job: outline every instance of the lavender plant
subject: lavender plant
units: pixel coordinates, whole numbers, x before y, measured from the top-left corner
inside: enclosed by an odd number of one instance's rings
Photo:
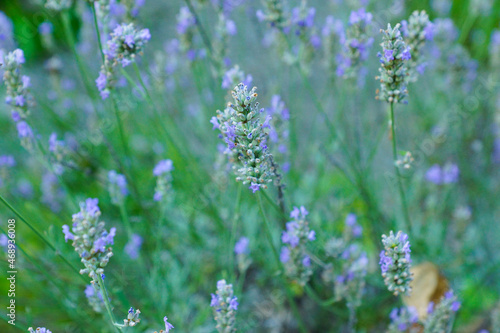
[[[104,53],[104,63],[96,80],[96,84],[102,99],[108,98],[112,89],[114,88],[116,79],[116,66],[120,63],[122,67],[126,67],[135,61],[137,56],[142,54],[143,48],[147,44],[151,37],[150,33],[148,29],[137,30],[133,23],[118,25],[111,34],[111,38],[107,43],[107,47]]]
[[[380,30],[383,34],[383,41],[381,44],[383,52],[376,55],[379,57],[381,66],[379,70],[380,75],[375,78],[380,81],[381,85],[379,90],[377,90],[377,99],[383,100],[389,103],[407,103],[406,98],[408,93],[407,88],[408,78],[407,67],[407,63],[411,58],[410,50],[405,43],[400,32],[400,24],[398,23],[393,29],[389,23],[386,30]]]
[[[267,143],[271,117],[267,116],[263,123],[259,116],[265,109],[258,109],[259,103],[255,101],[257,100],[256,86],[249,91],[247,87],[243,83],[239,83],[234,89],[232,93],[234,104],[229,102],[227,108],[223,111],[217,111],[217,117],[213,117],[212,121],[214,128],[219,129],[221,133],[220,137],[223,138],[228,148],[227,154],[237,176],[235,181],[240,181],[244,184],[250,184],[250,189],[254,192],[267,188],[267,183],[271,182],[274,174],[275,170],[271,162],[272,156],[268,151]]]
[[[411,292],[410,282],[412,281],[412,276],[410,270],[411,265],[409,236],[399,230],[395,236],[392,230],[389,235],[382,235],[382,241],[384,248],[380,253],[380,265],[385,284],[390,292],[397,296],[398,294],[409,295]]]
[[[217,282],[217,289],[216,294],[211,294],[212,299],[210,305],[214,310],[214,317],[217,323],[216,329],[217,327],[218,332],[223,333],[236,332],[235,323],[235,317],[238,306],[237,297],[234,296],[233,291],[233,287],[231,284],[227,284],[225,280],[221,280]]]
[[[409,81],[413,82],[417,81],[418,75],[423,73],[427,64],[423,59],[423,50],[426,41],[432,40],[434,32],[434,27],[425,11],[414,11],[408,20],[401,21],[403,35],[404,35],[406,44],[411,52],[411,57],[408,63],[408,69]]]
[[[369,35],[371,34],[370,27],[372,19],[372,13],[366,12],[364,8],[361,8],[357,11],[350,12],[349,23],[344,35],[341,36],[342,51],[338,54],[337,59],[338,64],[337,71],[337,75],[346,78],[352,78],[360,75],[360,67],[362,63],[368,59],[370,49],[374,39]]]
[[[454,293],[450,289],[441,300],[438,305],[429,307],[430,312],[424,324],[424,333],[432,333],[445,332],[449,331],[453,323],[455,311],[456,313],[460,307],[460,303]]]
[[[93,281],[97,281],[104,270],[110,259],[113,255],[112,248],[108,245],[113,245],[116,232],[116,228],[111,228],[108,232],[105,228],[105,223],[100,220],[101,211],[98,206],[98,199],[89,198],[84,202],[80,203],[80,212],[73,214],[73,222],[71,232],[69,225],[63,225],[62,229],[65,237],[65,241],[72,240],[72,244],[76,252],[78,253],[85,268],[80,270],[80,274],[87,274],[91,277]]]
[[[307,243],[316,239],[315,231],[309,229],[308,223],[305,218],[309,214],[303,205],[300,209],[295,206],[289,216],[294,220],[286,223],[286,231],[283,232],[281,238],[283,244],[280,255],[280,260],[283,264],[285,269],[285,273],[288,278],[296,282],[302,286],[305,286],[309,280],[312,274],[311,259],[307,253],[306,246]]]

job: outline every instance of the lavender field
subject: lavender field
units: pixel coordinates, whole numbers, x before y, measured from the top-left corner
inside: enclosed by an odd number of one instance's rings
[[[78,333],[123,332],[189,332],[193,333],[272,332],[500,333],[500,2],[491,0],[379,0],[4,0],[0,4],[0,190],[0,332]]]

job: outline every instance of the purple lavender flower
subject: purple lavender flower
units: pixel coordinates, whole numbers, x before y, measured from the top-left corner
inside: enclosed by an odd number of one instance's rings
[[[143,238],[139,235],[137,234],[133,234],[131,238],[124,248],[125,253],[130,257],[130,259],[134,260],[138,258],[141,247],[143,242]]]
[[[238,306],[237,298],[233,292],[233,287],[231,284],[227,284],[225,280],[221,280],[217,282],[217,288],[216,295],[211,294],[211,307],[215,308],[213,309],[215,317],[217,324],[216,328],[221,332],[233,332],[236,330],[234,328],[236,311]]]
[[[24,121],[19,121],[16,126],[17,126],[18,134],[20,138],[28,138],[33,137],[33,133],[31,127]]]
[[[242,254],[248,254],[249,252],[249,247],[248,249],[249,243],[249,239],[246,237],[241,237],[237,242],[235,245],[234,250],[235,254],[239,255]]]
[[[179,13],[177,17],[177,30],[178,34],[182,35],[186,33],[190,27],[194,26],[196,24],[196,20],[192,14],[191,13],[188,7],[181,7]]]
[[[428,181],[438,185],[445,184],[456,183],[458,180],[460,172],[458,167],[456,164],[448,163],[443,167],[442,167],[437,164],[434,165],[428,169],[425,176]]]
[[[287,263],[290,259],[290,250],[289,248],[284,246],[284,247],[281,248],[280,257],[280,261],[283,263]]]
[[[394,50],[384,50],[384,57],[385,57],[387,61],[390,61],[394,60],[394,54],[393,56]]]
[[[173,169],[173,163],[171,160],[167,159],[168,160],[163,160],[159,162],[158,163],[155,167],[153,171],[153,175],[158,176],[159,176],[165,173],[171,172]]]
[[[38,26],[38,30],[41,35],[48,35],[52,33],[53,31],[53,27],[52,23],[48,22],[43,22]]]
[[[260,190],[261,184],[253,183],[251,183],[251,185],[249,187],[250,191],[251,189],[253,194],[254,193]]]
[[[385,235],[382,235],[382,241],[384,248],[380,254],[380,265],[385,284],[387,285],[389,291],[393,292],[395,295],[404,294],[408,295],[411,290],[410,283],[413,280],[409,269],[411,265],[410,251],[410,244],[408,239],[408,235],[400,231],[396,235],[391,231],[389,236]]]
[[[390,315],[391,323],[389,327],[389,331],[392,332],[397,331],[401,332],[405,332],[414,324],[418,323],[418,313],[414,307],[406,307],[399,309],[395,308],[391,311]]]
[[[175,327],[170,323],[169,324],[167,316],[164,317],[165,329],[166,333],[167,333],[172,329]]]
[[[372,14],[368,12],[366,12],[365,8],[361,8],[357,11],[352,11],[349,18],[349,24],[352,25],[362,22],[365,24],[369,24],[372,20]]]
[[[65,237],[65,242],[67,242],[69,240],[74,240],[74,236],[69,230],[69,226],[67,225],[63,225],[62,228],[63,233]]]

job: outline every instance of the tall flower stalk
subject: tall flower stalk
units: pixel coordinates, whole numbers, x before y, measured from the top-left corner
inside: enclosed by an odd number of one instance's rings
[[[383,54],[379,52],[378,56],[380,60],[381,66],[379,70],[380,75],[375,78],[380,80],[381,85],[377,92],[377,99],[383,100],[389,103],[389,115],[390,119],[389,124],[391,131],[391,136],[394,168],[397,179],[398,186],[406,227],[410,226],[410,218],[408,210],[407,201],[402,182],[400,171],[397,165],[398,156],[397,153],[397,140],[395,128],[394,103],[401,103],[406,104],[408,76],[407,69],[407,63],[411,58],[410,50],[406,45],[399,30],[400,24],[398,23],[393,29],[389,23],[386,30],[380,30],[383,34],[383,41],[381,44],[383,50]]]

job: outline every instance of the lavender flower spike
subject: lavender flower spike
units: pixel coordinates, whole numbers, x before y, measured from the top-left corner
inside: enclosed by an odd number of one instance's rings
[[[216,294],[211,294],[212,298],[210,306],[214,308],[214,313],[215,319],[217,323],[216,327],[219,333],[227,333],[236,332],[235,323],[235,317],[238,305],[237,298],[233,293],[233,288],[232,284],[227,284],[225,280],[221,280],[217,282],[217,289]]]
[[[254,192],[267,188],[267,183],[272,182],[272,178],[275,174],[275,170],[272,162],[272,156],[268,151],[267,143],[269,135],[269,129],[268,122],[262,121],[259,115],[263,112],[263,109],[259,109],[257,99],[256,87],[250,90],[241,82],[232,92],[234,103],[229,103],[227,107],[224,111],[217,111],[217,118],[211,121],[215,128],[219,129],[224,140],[228,148],[226,152],[236,172],[236,181],[242,181],[243,184],[250,184],[250,189]]]
[[[308,212],[302,205],[300,209],[295,206],[290,215],[293,221],[286,223],[286,230],[282,234],[282,243],[284,244],[281,250],[280,260],[284,265],[287,277],[297,282],[304,287],[312,274],[310,257],[307,255],[306,248],[306,244],[311,241],[314,241],[316,237],[314,231],[310,230],[306,218]]]
[[[431,333],[446,332],[448,327],[452,327],[451,326],[454,320],[454,313],[457,312],[460,307],[460,303],[457,298],[454,294],[453,291],[449,290],[435,307],[429,314],[424,324],[424,333]]]
[[[395,236],[392,230],[389,236],[382,235],[382,241],[384,248],[380,254],[380,264],[383,278],[388,290],[392,292],[396,295],[402,294],[409,295],[411,291],[410,283],[413,279],[409,270],[411,265],[410,252],[410,244],[408,239],[408,235],[400,231]]]
[[[418,75],[418,69],[425,65],[422,55],[426,40],[432,40],[434,32],[434,27],[425,11],[414,11],[407,22],[405,21],[402,22],[402,31],[408,46],[411,51],[411,58],[408,64],[409,81],[413,82],[417,81]]]
[[[112,249],[109,245],[113,245],[116,228],[111,228],[109,232],[105,229],[105,223],[99,219],[101,214],[98,204],[98,199],[93,199],[89,198],[84,203],[80,203],[80,212],[73,214],[72,232],[69,231],[69,227],[66,225],[63,226],[66,242],[69,238],[73,240],[73,246],[80,256],[85,268],[80,271],[81,274],[87,274],[96,282],[99,275],[103,274],[103,269],[108,263],[110,258],[113,254]]]
[[[408,93],[406,88],[408,80],[407,67],[408,61],[411,57],[410,51],[403,40],[399,29],[400,25],[399,22],[393,29],[389,23],[387,30],[380,30],[383,34],[383,42],[380,44],[383,50],[383,54],[379,52],[378,55],[381,65],[379,69],[380,75],[375,78],[380,81],[381,86],[377,93],[377,99],[383,100],[389,103],[407,103],[405,99]]]
[[[115,68],[119,63],[123,68],[133,63],[138,55],[142,55],[142,52],[145,46],[149,41],[151,37],[149,30],[147,29],[137,30],[133,23],[118,25],[111,34],[110,39],[107,43],[107,47],[104,51],[105,56],[105,60],[98,77],[95,82],[102,99],[108,98],[112,89],[114,88],[115,74]]]
[[[172,184],[171,186],[172,178],[171,171],[174,169],[172,160],[166,159],[168,160],[163,160],[159,162],[155,167],[153,171],[153,175],[157,177],[154,198],[155,201],[162,202],[167,202],[171,198],[172,194]]]

